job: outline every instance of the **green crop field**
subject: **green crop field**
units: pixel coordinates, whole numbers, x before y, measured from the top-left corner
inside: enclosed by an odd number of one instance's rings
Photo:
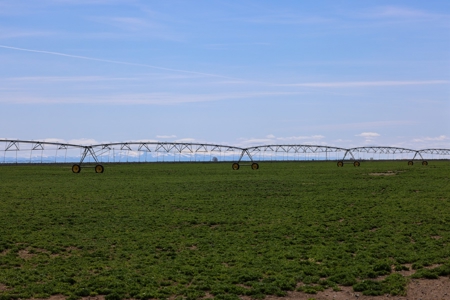
[[[71,299],[92,295],[106,295],[106,299],[199,298],[235,299],[244,295],[259,299],[269,295],[285,295],[287,291],[297,290],[312,293],[329,288],[338,290],[340,286],[353,286],[353,290],[371,295],[390,294],[403,295],[409,279],[399,271],[414,268],[416,278],[433,278],[450,275],[450,161],[430,161],[428,166],[417,165],[409,166],[403,161],[390,162],[363,162],[359,168],[348,165],[340,169],[332,162],[261,163],[258,171],[245,166],[234,172],[230,164],[214,163],[106,164],[104,174],[96,174],[93,169],[84,169],[78,174],[72,173],[69,165],[38,165],[0,166],[0,299],[28,298],[45,298],[60,293]]]

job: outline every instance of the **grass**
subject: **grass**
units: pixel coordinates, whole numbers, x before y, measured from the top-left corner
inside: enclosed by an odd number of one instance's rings
[[[287,291],[298,290],[313,294],[330,287],[336,289],[343,285],[368,295],[392,294],[403,296],[408,280],[397,271],[408,269],[411,264],[416,270],[416,278],[433,278],[450,275],[450,229],[450,163],[445,161],[433,161],[427,166],[407,166],[405,162],[365,162],[358,168],[348,165],[340,169],[332,162],[261,163],[257,172],[246,166],[235,172],[228,163],[181,163],[105,165],[105,173],[97,174],[91,169],[83,169],[80,174],[73,174],[68,165],[48,165],[0,166],[0,299],[29,298],[44,298],[60,293],[71,299],[100,294],[106,296],[107,300],[129,298],[143,299],[176,297],[194,299],[213,296],[217,299],[236,299],[244,294],[257,299],[270,295],[284,296]]]

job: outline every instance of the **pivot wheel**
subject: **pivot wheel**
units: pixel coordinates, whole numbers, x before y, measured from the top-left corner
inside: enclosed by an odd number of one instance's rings
[[[411,166],[413,165],[413,161],[408,161],[408,165]]]
[[[72,167],[72,172],[75,173],[80,173],[81,169],[80,165],[76,164],[75,163]]]
[[[428,164],[428,162],[426,161],[422,161],[422,165],[424,166],[427,166]]]
[[[344,164],[343,161],[338,161],[337,164],[338,167],[343,167]]]
[[[233,163],[232,165],[232,169],[235,170],[239,170],[239,166],[240,167],[238,163]]]
[[[104,167],[101,165],[96,165],[95,168],[95,172],[98,173],[103,173],[104,171]]]
[[[259,169],[259,164],[257,163],[252,163],[251,167],[254,171],[255,170]]]
[[[360,162],[358,161],[356,161],[352,164],[356,167],[359,167],[360,166]]]

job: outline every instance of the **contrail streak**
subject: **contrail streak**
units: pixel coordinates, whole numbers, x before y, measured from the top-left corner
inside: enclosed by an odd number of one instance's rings
[[[151,65],[118,61],[108,60],[90,57],[75,55],[67,54],[58,52],[39,50],[30,49],[0,45],[0,48],[28,52],[46,54],[72,58],[103,62],[110,63],[126,65],[144,67],[162,70],[168,71],[185,73],[205,76],[212,77],[228,79],[242,81],[242,79],[229,77],[213,74],[182,70],[155,66]],[[271,85],[278,86],[271,83],[255,81],[247,81],[247,82],[259,84]],[[315,88],[317,87],[312,87],[306,86],[305,88]]]
[[[275,87],[297,87],[317,91],[321,91],[325,93],[336,94],[327,90],[329,88],[338,88],[345,87],[349,88],[360,87],[376,87],[393,86],[416,85],[446,84],[450,83],[448,80],[436,80],[414,81],[368,81],[346,82],[309,82],[285,84],[242,79],[230,77],[214,74],[161,67],[152,65],[110,60],[62,53],[58,52],[47,51],[13,47],[4,45],[0,45],[0,48],[21,51],[45,54],[65,57],[88,60],[109,63],[126,65],[143,67],[167,71],[191,74],[233,80],[239,83],[248,83],[257,84]]]
[[[2,45],[0,45],[0,48],[29,52],[46,54],[66,57],[80,59],[95,61],[133,66],[137,66],[150,68],[168,71],[185,73],[205,76],[212,77],[224,78],[229,79],[237,79],[220,75],[191,71],[176,69],[162,67],[145,64],[134,63],[119,61],[109,60],[90,57],[74,55],[57,52],[37,50],[21,48]]]

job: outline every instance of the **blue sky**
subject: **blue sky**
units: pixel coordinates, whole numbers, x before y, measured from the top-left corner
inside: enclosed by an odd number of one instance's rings
[[[346,147],[367,146],[396,146],[417,149],[450,147],[450,1],[227,1],[39,0],[0,1],[0,138],[67,141],[88,144],[130,140],[207,142],[244,146],[268,144],[315,144]]]

